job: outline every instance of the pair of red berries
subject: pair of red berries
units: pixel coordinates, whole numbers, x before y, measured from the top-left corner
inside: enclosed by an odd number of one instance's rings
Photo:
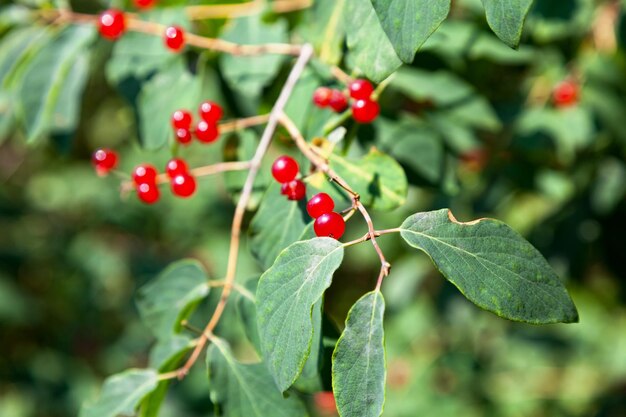
[[[558,108],[568,107],[577,104],[579,99],[579,86],[574,82],[570,80],[566,80],[559,83],[555,87],[552,94],[552,98],[554,106]]]
[[[322,192],[317,194],[310,199],[307,204],[307,211],[310,216],[315,219],[314,224],[314,230],[317,237],[331,237],[339,240],[343,235],[345,231],[345,221],[341,215],[333,211],[334,207],[334,202],[328,194]]]
[[[219,105],[211,101],[205,101],[199,107],[199,114],[201,118],[193,130],[193,132],[199,141],[205,143],[211,143],[218,139],[219,134],[218,121],[223,117],[223,110]],[[192,139],[192,130],[191,125],[193,121],[192,114],[186,110],[176,110],[171,117],[172,126],[174,130],[177,141],[182,144],[189,144]]]
[[[106,148],[98,148],[92,155],[92,163],[96,171],[97,175],[101,176],[105,176],[117,166],[118,162],[118,156],[116,152],[110,149]]]
[[[169,161],[166,166],[166,173],[169,179],[172,192],[175,196],[186,198],[192,196],[197,187],[195,178],[189,171],[188,166],[184,160],[178,158],[174,158]],[[132,176],[138,198],[145,203],[152,204],[158,201],[160,194],[157,182],[157,177],[158,173],[155,167],[149,164],[141,164],[134,169]]]
[[[289,200],[297,201],[303,199],[306,193],[306,186],[302,181],[296,178],[299,172],[299,165],[294,159],[288,156],[281,156],[275,160],[272,166],[272,174],[275,180],[281,184],[281,194],[286,195]]]
[[[110,40],[115,40],[121,37],[126,32],[126,19],[125,15],[122,11],[115,9],[109,9],[100,14],[98,22],[98,28],[101,35],[103,37]],[[170,26],[165,29],[164,36],[164,42],[167,48],[174,52],[179,52],[185,47],[185,35],[183,29],[178,26]]]
[[[380,107],[377,101],[371,99],[374,91],[374,87],[369,81],[362,79],[358,79],[353,81],[348,85],[349,95],[353,100],[351,105],[352,109],[352,116],[354,120],[360,123],[370,123],[376,119],[380,112]],[[314,104],[321,108],[330,107],[337,112],[343,112],[348,106],[348,100],[344,93],[338,90],[325,87],[320,87],[314,93],[313,100]]]

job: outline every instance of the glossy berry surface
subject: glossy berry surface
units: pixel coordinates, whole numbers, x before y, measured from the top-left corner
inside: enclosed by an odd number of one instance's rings
[[[348,87],[350,93],[350,97],[357,100],[369,100],[372,93],[373,93],[374,89],[371,83],[364,79],[358,79],[351,82]]]
[[[217,123],[221,119],[223,115],[223,110],[221,106],[214,102],[210,101],[205,101],[200,105],[199,110],[199,114],[202,119],[207,122]]]
[[[333,89],[330,96],[329,102],[329,106],[336,112],[341,112],[345,110],[348,106],[348,102],[345,96],[341,91]]]
[[[166,173],[168,177],[173,178],[178,175],[188,174],[189,169],[187,163],[182,159],[178,158],[170,159],[166,165]]]
[[[157,171],[155,167],[149,164],[142,164],[134,168],[132,176],[133,180],[136,185],[139,185],[143,183],[154,183],[157,175]]]
[[[189,129],[181,128],[180,129],[176,129],[176,138],[179,143],[184,144],[189,144],[193,138]]]
[[[175,52],[181,51],[185,44],[185,37],[182,28],[175,26],[171,26],[166,28],[164,36],[165,43],[167,47],[171,50]]]
[[[175,176],[171,179],[171,185],[172,193],[177,196],[182,197],[189,197],[195,192],[196,188],[196,182],[195,178],[191,175],[186,173],[182,173]]]
[[[334,212],[329,212],[331,213],[326,213],[317,218],[314,223],[314,231],[318,237],[331,237],[336,239],[340,239],[343,235],[345,231],[345,222],[342,216]]]
[[[356,100],[352,105],[352,113],[354,120],[360,123],[369,123],[375,120],[378,116],[380,111],[380,107],[376,101],[366,100]]]
[[[185,110],[178,110],[173,113],[171,119],[173,129],[190,129],[192,121],[192,116],[190,112]]]
[[[313,102],[317,107],[324,108],[329,106],[332,93],[332,89],[325,87],[320,87],[315,90],[313,97]]]
[[[289,183],[282,183],[281,186],[281,195],[287,195],[289,190]]]
[[[306,187],[304,183],[300,180],[293,180],[288,182],[285,188],[285,194],[289,200],[297,201],[305,198],[306,192]]]
[[[158,186],[153,182],[146,182],[138,185],[136,189],[138,198],[142,201],[147,204],[152,204],[159,200],[160,192]]]
[[[100,14],[98,24],[99,31],[102,37],[112,40],[117,39],[122,36],[126,28],[125,18],[124,13],[116,9],[109,9]]]
[[[309,215],[313,218],[317,218],[324,214],[332,212],[334,208],[334,202],[328,194],[324,193],[318,193],[309,200],[307,204],[307,211]]]
[[[554,89],[553,94],[553,102],[556,107],[566,107],[574,105],[578,102],[579,94],[579,89],[578,85],[571,81],[563,81],[557,85]]]
[[[92,156],[92,163],[94,166],[98,175],[102,176],[106,175],[113,169],[117,166],[118,158],[117,153],[112,150],[104,148],[100,148],[95,151]]]
[[[156,0],[134,0],[134,3],[136,7],[142,9],[146,9],[154,6],[156,2]]]
[[[297,162],[292,158],[288,156],[281,156],[275,160],[272,166],[272,174],[275,180],[280,183],[287,183],[295,179],[299,171],[299,167]]]
[[[200,141],[204,143],[211,143],[218,139],[219,133],[217,126],[215,122],[209,122],[202,120],[197,124],[195,132],[196,138]]]

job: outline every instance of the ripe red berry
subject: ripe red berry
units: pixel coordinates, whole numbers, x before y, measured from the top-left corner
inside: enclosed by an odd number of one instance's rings
[[[156,0],[134,0],[134,3],[136,7],[142,9],[146,9],[152,7],[156,2]]]
[[[133,180],[137,186],[143,183],[154,183],[157,175],[157,171],[155,167],[149,164],[142,164],[134,168],[132,176]]]
[[[196,182],[195,178],[191,175],[186,173],[182,173],[175,176],[171,179],[171,185],[172,193],[177,196],[182,197],[189,197],[195,192],[196,188]]]
[[[332,212],[334,208],[334,202],[331,197],[327,194],[322,192],[317,194],[310,199],[307,204],[307,211],[312,218],[317,218],[324,214]]]
[[[99,19],[99,31],[102,37],[107,39],[114,40],[122,36],[126,28],[125,16],[122,12],[116,9],[109,9],[100,14]]]
[[[579,88],[577,84],[571,81],[563,81],[557,85],[554,89],[553,94],[553,102],[556,107],[567,107],[575,104],[578,102],[579,94]]]
[[[184,144],[189,144],[193,138],[189,129],[179,128],[181,129],[176,129],[176,138],[179,143]]]
[[[289,183],[282,183],[281,186],[281,195],[287,195],[289,190]]]
[[[195,134],[198,140],[204,143],[212,143],[217,139],[219,135],[219,131],[216,122],[208,122],[202,119],[197,125],[195,130]]]
[[[112,150],[104,148],[100,148],[95,151],[92,156],[92,163],[94,166],[98,175],[103,176],[107,175],[110,171],[116,167],[118,160],[118,156],[116,152]]]
[[[178,175],[188,174],[189,169],[187,163],[182,159],[178,158],[170,159],[166,165],[166,173],[171,179]]]
[[[174,129],[190,129],[192,121],[192,116],[190,112],[186,110],[176,110],[172,115],[171,119],[172,125]]]
[[[214,102],[210,101],[205,101],[200,105],[199,110],[199,114],[202,119],[207,122],[217,123],[221,119],[223,115],[223,110],[220,105]]]
[[[352,113],[354,120],[360,123],[369,123],[375,120],[379,114],[380,110],[379,104],[375,101],[367,100],[355,100],[352,105]]]
[[[158,186],[153,182],[146,182],[138,185],[136,189],[137,191],[138,198],[142,201],[147,204],[152,204],[159,200],[160,192]]]
[[[343,235],[345,231],[345,222],[342,216],[334,212],[333,212],[323,214],[315,220],[314,225],[314,231],[318,237],[331,237],[336,239],[340,239]]]
[[[373,93],[374,89],[371,83],[364,79],[358,79],[351,82],[348,87],[350,92],[350,97],[356,100],[369,100],[372,93]]]
[[[329,101],[329,106],[336,112],[341,112],[345,110],[348,106],[348,102],[344,94],[340,90],[332,89]]]
[[[330,103],[332,92],[331,88],[324,87],[320,87],[315,90],[313,97],[313,103],[317,106],[321,108],[328,107]]]
[[[272,174],[275,180],[280,183],[287,183],[295,179],[299,171],[299,166],[297,162],[292,158],[288,156],[281,156],[275,160],[272,166]]]
[[[298,180],[293,180],[288,182],[285,188],[285,194],[289,200],[295,201],[300,200],[304,198],[306,193],[306,186],[302,181]]]
[[[175,52],[182,50],[185,44],[185,36],[182,28],[175,26],[171,26],[166,28],[164,35],[165,45],[171,50]]]

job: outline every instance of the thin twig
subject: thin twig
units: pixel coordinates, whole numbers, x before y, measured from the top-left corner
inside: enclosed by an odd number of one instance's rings
[[[235,282],[228,284],[226,281],[222,280],[220,281],[209,281],[209,287],[221,288],[227,286],[225,285],[231,285],[233,289],[240,293],[243,296],[253,302],[255,301],[255,295],[244,287]]]
[[[225,283],[220,299],[208,324],[199,339],[198,344],[186,362],[178,371],[178,377],[183,379],[198,359],[208,340],[207,334],[212,334],[224,311],[235,280],[242,222],[252,192],[255,179],[260,168],[261,162],[270,144],[279,120],[295,86],[313,53],[313,47],[307,44],[302,47],[301,52],[272,110],[266,127],[251,163],[249,172],[236,208],[231,229],[231,238],[227,269],[225,279]]]

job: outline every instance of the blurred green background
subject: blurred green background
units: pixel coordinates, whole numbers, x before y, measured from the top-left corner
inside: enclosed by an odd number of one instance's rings
[[[395,227],[411,213],[449,206],[461,221],[487,215],[507,222],[540,249],[565,282],[579,310],[581,323],[539,327],[507,322],[472,305],[436,272],[425,255],[411,251],[394,236],[381,237],[381,244],[394,266],[382,289],[387,301],[386,329],[388,386],[384,416],[626,417],[626,141],[626,5],[619,1],[537,0],[528,18],[520,51],[512,51],[498,41],[488,29],[478,1],[456,1],[451,16],[417,56],[413,66],[402,69],[381,97],[383,117],[373,125],[358,128],[353,153],[375,145],[401,161],[412,185],[407,205],[391,213],[375,213],[376,228]],[[80,117],[75,131],[51,133],[46,141],[27,146],[18,119],[5,122],[12,102],[2,101],[0,157],[0,417],[64,417],[76,414],[81,402],[94,396],[103,378],[129,367],[145,367],[152,338],[139,320],[133,299],[137,289],[171,262],[187,256],[200,259],[215,279],[224,274],[233,202],[223,178],[200,179],[198,193],[189,200],[175,200],[167,192],[156,206],[143,206],[134,197],[120,198],[117,177],[98,178],[90,165],[90,153],[101,145],[119,150],[123,173],[142,161],[163,166],[170,152],[142,150],[138,134],[143,109],[136,96],[151,75],[111,83],[104,67],[113,46],[99,39],[90,58],[91,70],[80,106]],[[370,245],[350,248],[324,305],[330,321],[341,326],[353,301],[373,287],[379,264]],[[209,67],[209,97],[223,97],[229,118],[267,111],[285,75],[281,73],[252,104],[230,86],[214,57],[189,52],[186,58]],[[162,416],[190,417],[213,415],[203,368],[199,367],[170,391]],[[207,148],[194,144],[183,153],[193,167],[221,160],[233,138]],[[568,108],[555,108],[550,101],[553,87],[566,78],[580,85],[580,102]],[[35,0],[2,2],[0,45],[18,20],[20,7],[46,4]],[[312,9],[286,16],[293,37],[308,39],[300,25],[321,14],[330,2],[318,1]],[[238,276],[244,281],[260,272],[244,241]],[[228,314],[216,333],[236,341],[242,330]],[[289,150],[287,136],[280,132],[269,158]],[[97,13],[105,4],[72,1],[77,10]],[[471,92],[471,106],[449,101],[451,96],[466,89]],[[363,235],[363,225],[352,221],[346,239]],[[212,34],[223,22],[196,26],[198,33]],[[210,313],[210,301],[194,316],[200,326]],[[352,68],[349,54],[344,66]]]

